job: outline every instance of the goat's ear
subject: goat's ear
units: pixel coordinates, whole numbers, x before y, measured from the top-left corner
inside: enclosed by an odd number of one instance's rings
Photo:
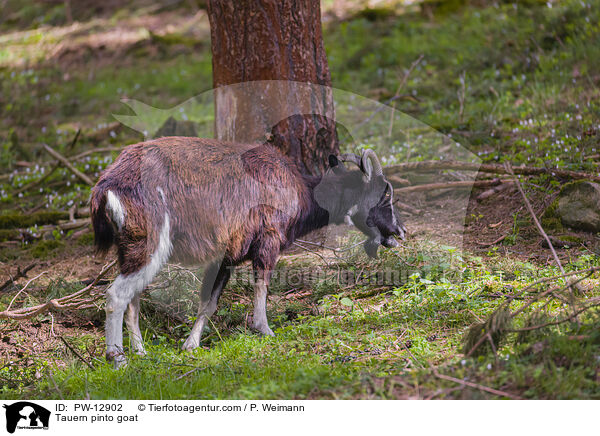
[[[329,166],[332,168],[334,168],[339,165],[339,161],[336,155],[330,154],[328,158]]]

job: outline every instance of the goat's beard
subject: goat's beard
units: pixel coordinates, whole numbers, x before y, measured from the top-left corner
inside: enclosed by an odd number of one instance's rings
[[[386,238],[380,237],[382,236],[378,236],[373,238],[369,238],[364,244],[364,249],[367,255],[375,260],[378,256],[378,249],[380,245],[385,247],[390,248],[398,247],[400,245],[393,235]]]
[[[392,248],[397,247],[400,245],[399,243],[394,236],[390,236],[388,237],[383,239],[381,243],[381,245],[382,245],[388,248]]]

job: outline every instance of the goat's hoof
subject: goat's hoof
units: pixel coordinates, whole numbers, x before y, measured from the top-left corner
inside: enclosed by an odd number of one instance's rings
[[[271,327],[262,325],[260,326],[254,326],[254,329],[260,334],[266,336],[275,336],[274,332],[269,328]]]
[[[188,338],[184,343],[182,346],[182,350],[186,351],[191,352],[200,347],[200,344],[198,343],[194,340],[190,338]]]
[[[118,369],[123,368],[127,366],[127,360],[124,354],[121,352],[113,353],[115,352],[109,352],[107,353],[106,354],[106,360],[110,362],[111,360],[113,363],[114,369]]]

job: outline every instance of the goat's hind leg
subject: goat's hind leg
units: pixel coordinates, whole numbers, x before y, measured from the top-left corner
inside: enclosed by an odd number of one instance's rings
[[[116,367],[124,366],[126,360],[123,349],[123,319],[125,311],[132,300],[143,291],[145,285],[143,280],[138,279],[139,274],[126,275],[122,274],[118,276],[106,293],[106,346],[106,356],[107,360],[114,361]]]
[[[144,289],[154,278],[169,257],[171,248],[169,237],[169,222],[168,215],[165,215],[165,221],[162,228],[158,245],[147,263],[130,261],[135,257],[130,253],[120,253],[120,258],[129,259],[128,269],[134,271],[119,275],[108,290],[106,294],[107,301],[106,306],[106,354],[107,360],[114,360],[116,367],[124,365],[126,361],[123,351],[123,319],[125,311],[130,306],[127,315],[127,324],[132,336],[132,342],[136,351],[143,352],[143,345],[138,323],[139,311],[139,301],[140,295]],[[135,269],[131,268],[131,264],[138,265]],[[123,272],[123,264],[121,267]]]
[[[200,305],[195,323],[189,336],[181,348],[190,351],[199,347],[202,333],[206,323],[210,317],[214,314],[220,296],[231,275],[232,267],[223,262],[216,262],[208,265],[203,279],[200,297]]]

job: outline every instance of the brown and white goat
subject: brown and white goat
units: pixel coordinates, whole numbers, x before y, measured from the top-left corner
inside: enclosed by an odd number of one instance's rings
[[[170,257],[188,263],[207,264],[200,297],[201,301],[197,319],[183,349],[193,349],[199,346],[204,325],[215,310],[221,293],[235,265],[249,259],[252,263],[255,283],[253,327],[262,334],[273,335],[266,317],[267,290],[271,274],[280,253],[297,238],[309,232],[333,223],[351,222],[369,237],[364,247],[369,256],[376,256],[379,245],[397,246],[394,236],[404,237],[405,229],[392,208],[392,187],[384,178],[380,164],[373,151],[367,150],[362,156],[344,155],[341,160],[354,162],[359,168],[348,170],[333,154],[329,158],[329,168],[323,176],[303,176],[286,156],[270,145],[240,144],[198,138],[168,137],[128,146],[104,173],[92,191],[91,211],[97,249],[103,253],[116,243],[121,273],[107,291],[106,316],[107,358],[124,363],[122,330],[124,315],[133,348],[139,353],[145,353],[138,321],[140,295]]]

